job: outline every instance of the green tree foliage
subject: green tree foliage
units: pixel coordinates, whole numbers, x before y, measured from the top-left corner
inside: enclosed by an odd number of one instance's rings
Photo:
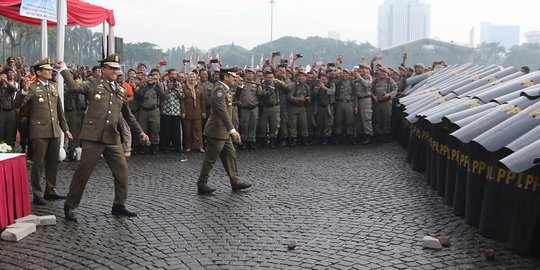
[[[159,61],[167,61],[168,65],[160,69],[176,68],[181,70],[182,64],[182,59],[188,59],[192,56],[195,65],[198,58],[206,61],[217,53],[224,65],[245,67],[251,64],[252,56],[256,67],[259,63],[262,54],[266,58],[270,58],[272,50],[282,52],[278,58],[289,59],[291,52],[303,54],[303,58],[297,60],[297,65],[313,65],[315,61],[334,62],[339,55],[343,55],[343,67],[350,68],[358,64],[363,57],[369,62],[374,55],[381,54],[379,50],[369,43],[358,43],[354,41],[341,41],[333,39],[317,37],[300,38],[288,36],[267,43],[261,44],[249,50],[235,44],[224,45],[213,48],[208,51],[203,51],[196,47],[187,48],[184,44],[165,50],[149,42],[125,43],[123,61],[126,67],[134,67],[140,62],[144,62],[150,68],[154,67]],[[407,48],[408,58],[407,65],[411,66],[417,63],[423,63],[428,67],[435,61],[444,60],[449,64],[458,64],[469,62],[481,65],[497,64],[507,66],[520,66],[527,65],[534,69],[540,67],[540,44],[524,44],[512,47],[507,51],[498,43],[481,43],[472,53],[449,46],[424,45]],[[83,26],[66,27],[66,39],[64,57],[65,61],[77,65],[95,65],[102,56],[102,34],[93,32]],[[25,25],[8,20],[3,32],[5,40],[3,45],[4,57],[1,62],[5,61],[8,56],[26,56],[29,64],[41,57],[40,38],[40,27]],[[384,54],[381,63],[388,66],[397,66],[402,62],[403,50]],[[56,59],[56,28],[48,28],[48,54],[51,58]]]

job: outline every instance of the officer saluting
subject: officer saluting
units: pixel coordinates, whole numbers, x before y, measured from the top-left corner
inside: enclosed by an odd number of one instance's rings
[[[128,170],[123,148],[121,144],[119,131],[117,131],[120,115],[124,117],[134,134],[139,134],[141,140],[148,143],[150,139],[142,130],[129,108],[127,101],[127,91],[115,82],[120,68],[120,58],[119,54],[113,54],[100,61],[102,72],[101,79],[92,79],[83,83],[74,81],[64,62],[60,60],[56,61],[56,66],[65,80],[67,86],[67,90],[84,94],[89,101],[86,114],[80,134],[80,139],[83,151],[78,169],[74,173],[64,207],[65,219],[73,221],[77,220],[74,209],[78,207],[86,184],[101,154],[103,155],[112,172],[115,184],[115,196],[112,208],[112,214],[132,217],[138,214],[127,209],[124,205],[127,198],[127,184]]]
[[[32,66],[37,76],[37,81],[30,83],[27,79],[23,83],[23,88],[20,94],[17,95],[13,103],[16,109],[28,104],[30,112],[30,139],[32,144],[33,154],[33,162],[31,176],[31,180],[33,195],[33,203],[39,205],[43,205],[47,202],[43,198],[50,200],[64,199],[66,197],[59,194],[55,191],[61,136],[63,131],[69,139],[72,139],[64,114],[62,110],[62,104],[56,86],[51,82],[53,69],[49,58],[45,58]],[[46,188],[44,193],[40,183],[42,164],[46,164]]]
[[[211,98],[211,112],[204,131],[204,135],[207,139],[208,143],[207,149],[197,184],[199,194],[209,194],[217,190],[208,186],[208,182],[209,174],[219,155],[230,180],[231,185],[233,192],[251,187],[251,184],[242,182],[238,174],[237,167],[236,152],[232,142],[241,143],[241,135],[233,128],[232,115],[233,97],[230,88],[233,84],[236,77],[236,67],[226,69],[222,68],[219,75],[221,79],[215,85]],[[243,89],[243,84],[238,86]]]

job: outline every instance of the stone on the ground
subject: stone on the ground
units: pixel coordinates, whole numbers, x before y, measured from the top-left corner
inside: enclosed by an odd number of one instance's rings
[[[19,218],[15,220],[15,223],[33,223],[37,225],[41,224],[40,223],[40,220],[38,216],[32,214],[24,217]]]
[[[439,240],[439,239],[436,238],[431,236],[425,236],[422,240],[422,244],[424,248],[437,249],[441,249],[443,248]]]
[[[444,235],[439,235],[435,237],[439,240],[439,241],[442,246],[445,247],[449,247],[450,245],[450,243],[448,237]]]
[[[38,217],[40,221],[39,225],[41,226],[46,225],[55,225],[56,223],[56,216],[54,215],[47,215],[45,216],[40,216]]]
[[[36,231],[36,224],[34,223],[29,223],[21,222],[19,223],[15,223],[11,225],[10,225],[4,230],[0,236],[1,239],[7,241],[12,241],[16,242],[21,240],[23,239],[30,234]]]

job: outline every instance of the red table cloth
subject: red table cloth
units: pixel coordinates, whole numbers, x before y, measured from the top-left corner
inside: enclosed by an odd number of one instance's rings
[[[29,187],[26,163],[26,159],[24,154],[0,154],[0,230],[5,229],[8,225],[13,224],[15,219],[31,214]]]

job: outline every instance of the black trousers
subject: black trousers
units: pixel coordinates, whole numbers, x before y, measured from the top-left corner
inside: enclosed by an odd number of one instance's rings
[[[181,127],[181,116],[161,115],[160,134],[160,150],[168,150],[172,147],[175,151],[181,150],[181,136],[182,132]]]

